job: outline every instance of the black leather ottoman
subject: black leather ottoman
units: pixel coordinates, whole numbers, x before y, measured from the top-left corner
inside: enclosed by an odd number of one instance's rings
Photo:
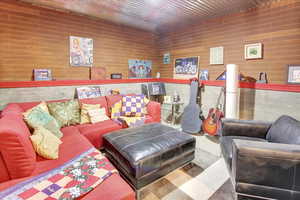
[[[170,172],[190,162],[194,158],[195,144],[195,138],[170,127],[157,123],[153,123],[134,128],[124,129],[107,134],[104,137],[104,146],[107,153],[107,156],[116,167],[135,189],[138,190],[150,183],[164,176]]]

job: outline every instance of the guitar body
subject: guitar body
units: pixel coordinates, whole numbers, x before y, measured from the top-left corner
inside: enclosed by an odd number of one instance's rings
[[[210,135],[216,135],[221,125],[221,123],[220,119],[224,116],[223,112],[218,109],[212,108],[209,111],[208,117],[205,119],[202,125],[202,128],[204,132]]]
[[[199,84],[198,81],[194,80],[191,83],[190,101],[188,105],[184,108],[183,114],[181,120],[181,126],[183,131],[189,133],[199,133],[201,129],[202,124],[202,120],[200,118],[201,111],[200,107],[196,102],[197,95],[198,91]]]
[[[221,118],[225,117],[224,116],[223,112],[219,109],[220,100],[221,96],[224,91],[224,88],[222,88],[218,98],[217,103],[215,108],[211,108],[209,111],[207,118],[203,121],[202,128],[204,132],[210,135],[216,135],[221,126]]]

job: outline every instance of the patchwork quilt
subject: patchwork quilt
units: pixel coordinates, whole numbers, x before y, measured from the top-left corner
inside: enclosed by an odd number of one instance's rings
[[[74,199],[83,195],[90,191],[114,173],[117,173],[117,171],[102,153],[92,147],[91,149],[75,158],[64,165],[60,167],[27,180],[0,192],[0,199],[7,200],[69,200]]]

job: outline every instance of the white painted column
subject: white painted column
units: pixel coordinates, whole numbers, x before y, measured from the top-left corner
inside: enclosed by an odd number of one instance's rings
[[[238,117],[238,96],[239,72],[239,68],[237,65],[233,64],[228,64],[226,67],[226,97],[225,116],[227,118],[232,118],[237,119]]]

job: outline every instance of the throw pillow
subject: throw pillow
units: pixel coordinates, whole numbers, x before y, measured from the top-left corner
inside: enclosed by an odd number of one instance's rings
[[[62,102],[58,102],[48,103],[48,108],[51,115],[57,120],[61,127],[78,124],[80,123],[80,109],[79,105],[78,100],[70,100],[68,101]]]
[[[91,122],[88,113],[89,110],[98,109],[100,108],[100,104],[86,104],[82,103],[81,108],[81,121],[80,123],[82,124],[89,123]]]
[[[135,95],[137,96],[124,96],[122,99],[122,110],[121,110],[123,115],[129,117],[142,117],[144,116],[145,108],[144,97],[140,95]]]
[[[119,101],[112,105],[111,110],[111,117],[112,119],[116,119],[121,116],[122,102],[122,100],[119,100]]]
[[[90,121],[93,123],[101,122],[107,120],[109,120],[109,118],[106,114],[106,112],[105,108],[100,108],[98,109],[88,110],[88,114],[90,118]]]
[[[42,105],[40,104],[35,107],[23,113],[24,119],[29,126],[33,129],[37,127],[42,126],[52,132],[56,137],[60,138],[64,135],[63,134],[60,130],[60,127],[56,120],[46,111],[45,112],[45,107]]]
[[[36,127],[34,131],[32,136],[30,136],[33,146],[38,155],[39,155],[47,159],[57,159],[58,157],[59,145],[62,143],[61,140],[56,137],[48,130],[43,127]]]
[[[266,136],[266,139],[270,142],[280,143],[287,144],[300,144],[300,122],[293,118],[289,116],[283,115],[274,122],[271,126]]]

